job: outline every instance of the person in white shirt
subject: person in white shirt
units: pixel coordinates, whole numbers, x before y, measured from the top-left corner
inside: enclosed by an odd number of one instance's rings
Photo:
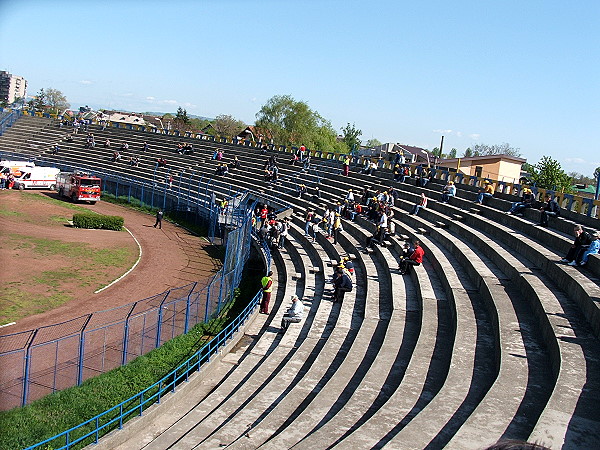
[[[292,305],[283,316],[281,324],[281,331],[285,332],[289,326],[290,323],[298,323],[302,320],[304,312],[304,306],[300,299],[295,295],[291,298],[292,302]]]

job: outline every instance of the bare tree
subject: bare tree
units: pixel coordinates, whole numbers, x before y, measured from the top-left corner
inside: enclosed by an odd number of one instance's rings
[[[240,132],[245,128],[245,124],[241,121],[236,119],[230,115],[221,114],[217,116],[212,124],[213,129],[221,136],[232,136],[236,135]]]
[[[56,89],[51,88],[47,88],[44,93],[45,95],[45,105],[50,108],[51,112],[58,113],[62,110],[70,108],[70,104],[69,104],[65,95],[60,91]]]

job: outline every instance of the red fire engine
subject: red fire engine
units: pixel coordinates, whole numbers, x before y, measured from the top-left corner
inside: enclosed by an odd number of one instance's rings
[[[100,200],[101,190],[101,178],[90,176],[86,174],[77,172],[61,172],[56,177],[56,189],[61,197],[62,196],[71,198],[73,202],[82,201],[88,201],[92,204]]]

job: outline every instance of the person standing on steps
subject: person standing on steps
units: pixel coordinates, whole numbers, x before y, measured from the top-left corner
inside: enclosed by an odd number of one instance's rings
[[[268,310],[271,296],[273,281],[272,277],[273,273],[272,271],[269,271],[268,275],[267,275],[261,279],[262,290],[263,294],[261,303],[260,308],[260,313],[265,314],[269,314]]]
[[[159,229],[162,229],[162,225],[163,213],[162,209],[159,209],[156,215],[156,221],[154,225],[155,229],[158,226]]]

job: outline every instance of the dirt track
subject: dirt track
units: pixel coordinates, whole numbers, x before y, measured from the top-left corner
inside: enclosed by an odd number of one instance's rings
[[[104,214],[123,216],[125,220],[125,225],[138,240],[142,248],[142,257],[135,269],[124,278],[112,286],[97,294],[86,293],[76,296],[76,300],[71,301],[49,311],[19,320],[17,324],[0,329],[0,335],[9,334],[59,322],[85,314],[122,305],[160,293],[174,287],[180,286],[196,281],[203,283],[219,268],[219,263],[208,256],[205,250],[209,243],[172,224],[164,221],[162,230],[153,228],[154,217],[112,204],[100,202],[95,205],[80,204],[85,208]],[[129,234],[92,230],[70,230],[78,232],[94,233],[90,240],[95,242],[99,239],[114,239],[118,242],[128,240],[122,244],[137,247]],[[45,236],[56,239],[55,234],[69,241],[67,229],[47,231]],[[0,202],[13,201],[13,196],[18,196],[19,192],[4,191],[0,197]],[[0,226],[4,231],[7,224],[7,219],[0,216]],[[21,224],[18,231],[22,234],[28,232],[26,224]],[[39,194],[54,196],[48,192]],[[12,260],[11,265],[21,263]],[[56,261],[56,265],[60,266],[60,261]]]

